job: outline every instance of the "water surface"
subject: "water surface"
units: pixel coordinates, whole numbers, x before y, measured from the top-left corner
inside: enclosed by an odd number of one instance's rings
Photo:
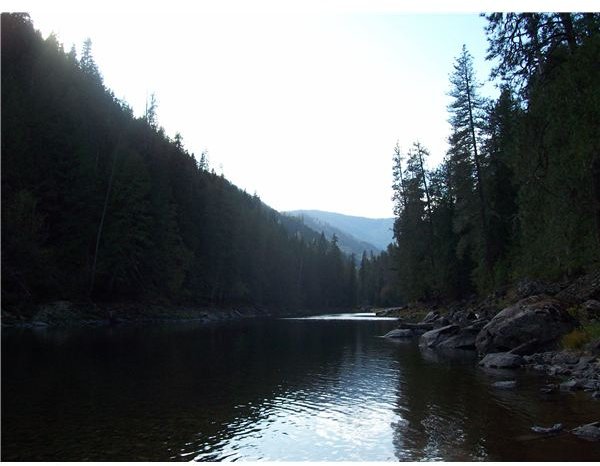
[[[551,379],[523,371],[485,371],[477,367],[473,352],[438,353],[420,350],[414,341],[396,342],[379,338],[396,325],[393,319],[381,319],[369,314],[344,314],[295,319],[264,319],[206,326],[192,323],[105,328],[2,330],[2,460],[97,460],[101,461],[190,460],[364,461],[409,460],[511,460],[515,461],[600,460],[600,446],[565,433],[551,438],[532,434],[530,426],[562,423],[569,428],[600,419],[600,403],[585,393],[542,395],[538,389]],[[517,378],[517,390],[493,389],[493,382]]]

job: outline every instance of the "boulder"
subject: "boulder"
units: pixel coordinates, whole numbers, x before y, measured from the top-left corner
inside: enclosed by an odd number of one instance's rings
[[[560,386],[560,390],[565,391],[572,391],[579,390],[583,389],[583,385],[584,385],[582,381],[577,379],[569,379],[569,380],[561,383]]]
[[[510,350],[510,353],[519,355],[523,356],[533,354],[539,345],[539,340],[536,338],[533,339],[521,344],[514,348]]]
[[[463,326],[467,325],[471,322],[476,320],[477,316],[474,312],[469,309],[458,309],[448,313],[448,317],[449,323],[454,323]]]
[[[528,346],[527,352],[531,354],[552,346],[564,335],[576,327],[577,322],[566,310],[563,304],[555,299],[544,296],[534,296],[519,301],[515,304],[504,309],[499,313],[486,325],[482,329],[476,337],[476,347],[479,353],[484,354],[494,352],[505,352],[536,339],[538,344]]]
[[[427,347],[432,348],[437,346],[445,340],[452,336],[456,335],[460,331],[460,327],[457,325],[448,325],[443,327],[425,332],[420,339],[419,345]]]
[[[476,310],[475,314],[478,319],[483,319],[488,321],[496,315],[501,309],[495,304],[483,305],[482,303]]]
[[[484,367],[495,368],[515,368],[520,367],[523,363],[523,359],[521,356],[505,352],[506,353],[491,353],[486,355],[478,364]]]
[[[582,306],[585,312],[586,317],[591,320],[592,319],[600,319],[600,301],[592,299],[583,302]]]
[[[398,325],[399,330],[400,329],[407,329],[412,331],[415,333],[424,333],[428,331],[433,330],[434,326],[430,323],[405,323],[403,322]]]
[[[590,354],[595,355],[600,355],[600,338],[598,338],[594,340],[587,344],[585,348]]]
[[[423,318],[422,322],[425,323],[429,323],[434,321],[439,318],[439,313],[436,309],[435,311],[431,311]]]
[[[473,321],[469,323],[470,324],[464,328],[467,330],[472,330],[477,331],[477,334],[489,321],[489,319],[485,318],[480,318],[478,319]]]
[[[452,322],[447,318],[442,316],[432,322],[434,328],[437,329],[450,325]]]
[[[594,441],[600,441],[600,422],[594,422],[589,424],[583,425],[573,429],[571,432],[576,435],[587,440]]]
[[[567,287],[558,293],[556,297],[571,304],[577,304],[585,302],[592,299],[595,300],[600,300],[600,270],[590,273],[579,278],[573,282]]]
[[[387,338],[411,338],[415,335],[413,331],[408,329],[393,329],[385,335],[382,337]]]
[[[536,295],[546,294],[553,295],[560,291],[560,287],[555,284],[551,284],[544,281],[538,280],[522,279],[524,280],[519,281],[516,288],[516,293],[519,299],[521,299]]]
[[[475,350],[475,340],[479,330],[475,328],[471,328],[467,327],[459,330],[459,332],[442,341],[438,344],[438,348],[456,349]]]

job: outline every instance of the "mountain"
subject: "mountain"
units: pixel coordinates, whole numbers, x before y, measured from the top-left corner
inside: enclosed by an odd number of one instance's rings
[[[394,218],[383,218],[377,219],[346,215],[337,213],[314,210],[294,210],[286,214],[303,218],[306,225],[318,231],[324,231],[329,239],[335,232],[342,244],[342,238],[349,240],[347,247],[357,254],[362,254],[362,251],[372,249],[374,253],[386,249],[389,243],[393,242],[393,228]]]
[[[364,251],[372,251],[374,255],[380,252],[381,249],[370,243],[358,239],[352,235],[331,225],[327,222],[323,222],[309,215],[292,213],[282,213],[283,217],[288,219],[290,223],[287,229],[292,233],[297,233],[292,229],[303,227],[296,232],[306,238],[313,236],[305,233],[308,231],[315,235],[319,236],[321,231],[330,242],[335,234],[338,240],[337,244],[341,251],[348,255],[353,254],[359,259]]]

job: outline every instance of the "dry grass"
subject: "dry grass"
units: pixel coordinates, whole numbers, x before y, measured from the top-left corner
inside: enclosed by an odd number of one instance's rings
[[[593,322],[576,329],[562,337],[561,342],[562,349],[573,349],[575,350],[582,349],[587,343],[600,337],[600,322]]]

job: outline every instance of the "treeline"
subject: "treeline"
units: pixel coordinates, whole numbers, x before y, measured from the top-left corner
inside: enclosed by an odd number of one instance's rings
[[[398,272],[397,281],[390,281],[405,301],[463,297],[474,292],[487,292],[523,277],[551,279],[574,275],[598,264],[600,259],[600,15],[596,13],[534,13],[514,14],[487,14],[488,59],[497,60],[491,78],[498,78],[501,84],[500,96],[494,102],[482,98],[471,56],[465,46],[456,60],[450,79],[452,101],[448,109],[451,128],[448,151],[442,164],[433,170],[427,170],[428,149],[416,142],[405,154],[396,146],[394,161],[395,238],[397,243],[391,252]]]
[[[74,49],[67,53],[53,35],[44,40],[25,14],[2,14],[2,306],[25,311],[29,305],[61,299],[105,301],[135,300],[186,303],[215,306],[252,305],[280,309],[315,308],[353,305],[356,299],[357,273],[354,259],[342,255],[335,241],[331,242],[264,205],[257,196],[248,195],[209,169],[204,156],[198,160],[184,148],[180,134],[171,140],[157,124],[155,100],[151,102],[144,117],[136,119],[128,105],[106,89],[92,54],[91,42],[86,40],[79,60]]]

